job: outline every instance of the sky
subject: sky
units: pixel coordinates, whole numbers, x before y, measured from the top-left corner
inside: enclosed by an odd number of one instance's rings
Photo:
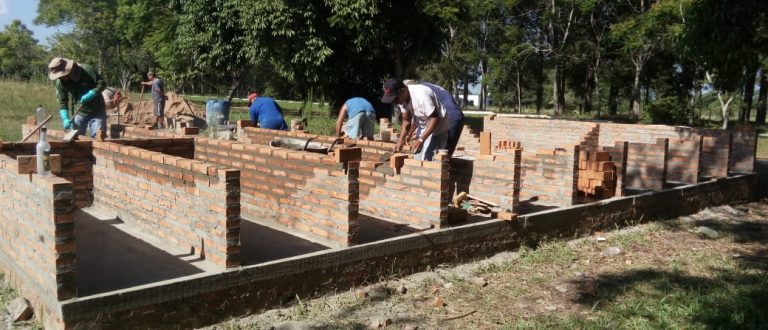
[[[19,19],[24,25],[34,33],[34,38],[37,39],[40,44],[48,45],[47,38],[58,31],[56,28],[48,28],[44,26],[35,25],[33,22],[37,14],[38,0],[0,0],[0,28],[3,29],[15,19]]]

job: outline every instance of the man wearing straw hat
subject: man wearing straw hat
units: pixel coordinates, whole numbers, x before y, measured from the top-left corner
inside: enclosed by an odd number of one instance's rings
[[[101,94],[106,86],[105,81],[92,65],[75,63],[72,59],[57,57],[48,64],[49,78],[55,81],[56,94],[60,107],[60,114],[64,129],[70,129],[73,123],[79,135],[84,135],[87,127],[90,131],[90,137],[95,137],[98,131],[104,130],[107,116],[104,100]],[[71,120],[69,114],[70,96],[74,103],[79,103],[82,107],[79,113]]]

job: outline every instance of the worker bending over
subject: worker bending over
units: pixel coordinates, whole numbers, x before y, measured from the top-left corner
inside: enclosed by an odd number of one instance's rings
[[[336,136],[342,136],[342,126],[346,135],[351,138],[356,139],[366,138],[369,140],[374,140],[375,112],[372,104],[365,99],[360,97],[355,97],[346,101],[340,109],[336,124]],[[346,116],[350,117],[347,121],[346,125],[342,124]]]
[[[457,104],[450,92],[439,86],[428,82],[421,82],[420,85],[423,85],[431,89],[435,94],[438,100],[446,110],[446,118],[448,122],[447,142],[445,147],[440,149],[447,149],[450,155],[452,156],[455,150],[464,127],[465,121],[465,116]]]
[[[107,85],[95,68],[87,64],[81,64],[69,59],[57,57],[48,64],[49,79],[55,81],[56,96],[59,103],[63,129],[70,129],[73,123],[69,115],[69,101],[72,96],[74,103],[80,103],[82,109],[73,119],[78,135],[85,135],[87,127],[89,129],[91,138],[95,138],[98,131],[104,130],[107,116],[105,103],[101,94]]]
[[[258,123],[261,128],[280,130],[288,130],[288,126],[283,117],[282,109],[281,108],[274,99],[267,97],[261,97],[259,92],[252,92],[248,97],[248,103],[250,110],[250,119],[254,124]]]
[[[414,135],[416,139],[411,146],[415,159],[431,161],[438,149],[443,149],[447,148],[449,122],[446,118],[446,109],[438,99],[434,92],[428,87],[420,84],[406,85],[398,79],[392,78],[385,82],[383,88],[384,94],[381,100],[384,104],[394,103],[402,114],[403,129],[395,149],[396,153],[401,150],[408,137]]]

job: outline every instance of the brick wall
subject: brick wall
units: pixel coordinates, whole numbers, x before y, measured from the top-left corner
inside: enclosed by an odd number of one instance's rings
[[[568,149],[555,150],[548,152],[542,150],[535,154],[523,155],[523,161],[522,182],[520,194],[520,205],[538,204],[542,205],[563,206],[573,205],[577,189],[578,157],[579,147],[574,146]]]
[[[737,130],[732,133],[732,144],[730,170],[735,172],[742,173],[751,173],[755,171],[757,142],[758,141],[757,132],[750,129],[743,130]]]
[[[148,139],[144,138],[133,140],[110,140],[110,142],[127,146],[132,146],[161,153],[172,156],[190,159],[194,159],[194,154],[195,142],[194,138],[177,137],[169,138],[157,138],[153,137]]]
[[[55,176],[41,178],[34,174],[19,175],[16,159],[0,154],[0,190],[4,193],[0,201],[0,247],[0,270],[6,274],[6,279],[18,289],[22,295],[29,299],[38,313],[42,313],[46,325],[61,319],[61,313],[56,301],[69,299],[77,296],[75,264],[74,217],[73,185],[65,179]]]
[[[430,269],[445,263],[453,264],[474,261],[501,251],[516,249],[523,241],[557,237],[571,238],[590,234],[595,230],[610,230],[640,220],[645,221],[670,218],[695,212],[708,206],[752,200],[756,178],[755,174],[673,189],[665,192],[626,197],[521,216],[518,221],[490,221],[442,230],[426,232],[341,250],[328,250],[296,260],[285,260],[242,268],[227,272],[127,290],[118,294],[90,297],[64,303],[62,307],[67,327],[87,325],[91,327],[162,327],[170,324],[185,328],[194,328],[279,306],[296,297],[304,298],[327,292],[339,292],[380,277],[401,276]]]
[[[627,188],[631,188],[657,190],[663,189],[666,181],[667,169],[668,147],[669,143],[669,139],[658,139],[655,144],[641,143],[628,143],[626,169],[624,170],[625,176],[623,184]]]
[[[535,154],[540,150],[549,150],[582,144],[586,141],[591,141],[595,139],[595,131],[596,123],[575,121],[503,117],[496,117],[486,116],[484,120],[484,132],[491,132],[494,141],[502,140],[521,141],[524,155]]]
[[[456,192],[466,192],[480,198],[497,204],[501,207],[517,212],[519,205],[521,187],[522,161],[522,149],[513,149],[504,153],[498,152],[493,155],[479,155],[475,158],[452,158],[451,163],[451,182]]]
[[[182,248],[193,248],[195,253],[222,267],[239,267],[240,183],[240,171],[139,148],[108,142],[93,142],[93,150],[96,161],[94,168],[94,205],[104,206],[116,211],[119,217]]]
[[[325,243],[337,246],[345,246],[357,243],[359,198],[358,175],[359,162],[349,162],[347,170],[331,156],[230,141],[196,138],[195,159],[234,168],[241,170],[241,200],[243,217],[247,219],[271,221],[321,239]]]
[[[93,160],[91,152],[91,141],[86,141],[62,142],[50,141],[51,149],[51,154],[60,154],[62,158],[61,168],[61,172],[58,176],[72,182],[74,193],[75,205],[80,208],[86,207],[91,205],[93,200],[93,176],[92,172]],[[20,155],[35,155],[35,150],[36,142],[27,142],[23,143],[1,143],[0,152],[14,159]],[[32,139],[38,139],[35,135]]]
[[[714,130],[704,131],[704,135],[702,139],[702,148],[701,161],[702,159],[701,175],[708,178],[720,178],[727,177],[730,169],[729,167],[730,163],[729,161],[731,154],[732,135],[728,131]]]
[[[479,151],[480,145],[479,132],[475,131],[473,128],[468,125],[465,125],[460,137],[458,147],[464,148],[466,154],[468,153],[475,154]]]
[[[620,141],[616,141],[613,146],[600,147],[600,150],[609,152],[609,154],[616,168],[616,189],[614,195],[617,196],[625,196],[624,192],[627,166],[627,159],[629,144],[628,142]]]
[[[636,125],[600,123],[600,146],[609,146],[615,141],[623,141],[649,143],[655,143],[656,138],[670,138],[670,143],[669,147],[668,180],[689,183],[698,182],[698,176],[711,177],[726,177],[730,170],[738,172],[753,172],[755,168],[755,160],[757,136],[754,130],[747,126],[739,127],[735,130],[714,130],[675,126],[655,125]],[[679,161],[685,157],[688,161]],[[694,165],[698,160],[699,166]]]
[[[402,166],[398,169],[393,167],[390,173],[382,173],[371,167],[360,168],[360,213],[380,219],[396,223],[407,224],[417,228],[439,228],[445,225],[448,217],[448,207],[451,197],[449,193],[449,174],[450,160],[447,155],[437,155],[435,160],[430,162],[404,158]]]

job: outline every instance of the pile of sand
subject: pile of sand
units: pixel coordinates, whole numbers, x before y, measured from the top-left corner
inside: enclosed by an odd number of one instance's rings
[[[205,128],[205,109],[184,99],[174,92],[165,93],[167,98],[165,105],[164,114],[166,118],[176,119],[177,122],[184,121],[190,122],[196,127]],[[124,101],[119,104],[120,122],[121,124],[137,126],[154,125],[156,121],[153,111],[153,104],[151,100],[143,100],[140,102],[132,102]],[[116,123],[118,119],[114,116],[110,116],[109,123]],[[108,110],[108,113],[114,113],[114,110]]]

